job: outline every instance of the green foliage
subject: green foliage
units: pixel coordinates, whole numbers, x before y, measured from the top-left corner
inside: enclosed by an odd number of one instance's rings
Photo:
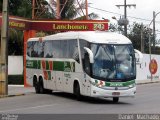
[[[145,25],[134,22],[133,25],[133,26],[130,30],[129,35],[128,33],[128,38],[131,39],[132,42],[135,49],[141,50],[141,39],[143,39],[144,43],[144,48],[145,48],[144,52],[147,53],[149,52],[149,37],[150,35],[151,44],[153,40],[153,37],[151,29],[146,26]]]
[[[8,55],[23,55],[23,31],[21,31],[14,29],[10,28],[9,30],[9,34],[8,49]]]
[[[9,0],[9,14],[12,15],[21,17],[30,18],[31,18],[31,8],[32,10],[31,0]]]
[[[61,19],[66,19],[67,20],[72,19],[77,15],[77,11],[75,5],[74,4],[75,0],[68,0],[64,8],[63,7],[64,3],[65,5],[65,0],[60,0],[60,4],[61,4],[60,8],[63,9],[61,13]]]
[[[9,10],[9,15],[19,16],[20,17],[31,18],[32,6],[31,4],[32,0],[9,0],[8,3],[9,8],[8,6]],[[2,12],[3,0],[1,0],[0,3],[0,12]]]
[[[13,14],[14,15],[26,18],[31,18],[32,14],[32,0],[20,0],[21,2],[21,3],[17,9],[16,8],[16,12],[17,13]],[[14,0],[16,1],[18,0]],[[16,3],[16,5],[17,5],[17,4]]]

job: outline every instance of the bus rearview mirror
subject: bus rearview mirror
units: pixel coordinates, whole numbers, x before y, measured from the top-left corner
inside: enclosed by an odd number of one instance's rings
[[[89,48],[85,47],[84,46],[84,50],[86,50],[89,55],[89,57],[90,63],[94,63],[94,60],[93,53]]]

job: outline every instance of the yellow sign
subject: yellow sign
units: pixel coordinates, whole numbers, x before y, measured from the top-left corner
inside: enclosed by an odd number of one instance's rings
[[[73,25],[69,24],[53,24],[53,29],[56,30],[88,30],[88,26],[84,25],[75,25],[71,24]]]
[[[20,23],[12,21],[10,22],[9,23],[10,28],[11,27],[24,28],[25,28],[25,23]]]

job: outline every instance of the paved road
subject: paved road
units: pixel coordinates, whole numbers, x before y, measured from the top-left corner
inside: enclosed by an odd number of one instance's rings
[[[116,104],[113,104],[111,99],[103,100],[96,99],[90,98],[86,98],[82,101],[76,101],[73,95],[64,93],[58,92],[51,94],[46,95],[40,94],[36,94],[32,92],[29,94],[22,96],[4,98],[0,99],[0,113],[4,113],[25,114],[43,114],[41,113],[50,114],[106,114],[113,113],[111,114],[130,113],[160,113],[160,83],[151,83],[153,84],[148,84],[138,85],[137,88],[137,94],[135,98],[124,98],[120,99],[120,102]]]

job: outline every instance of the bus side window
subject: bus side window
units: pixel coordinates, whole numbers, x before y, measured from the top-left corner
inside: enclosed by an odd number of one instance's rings
[[[52,54],[53,49],[52,45],[52,41],[46,41],[44,45],[44,50],[43,54],[44,52],[44,57],[47,58],[52,58],[53,56],[53,52]]]
[[[43,58],[44,56],[44,52],[45,42],[39,42],[38,47],[39,47],[38,52],[38,57]]]
[[[31,56],[31,52],[32,46],[32,42],[28,42],[27,45],[27,54],[30,58]]]
[[[38,43],[37,45],[38,42],[37,41],[33,41],[32,43],[31,50],[31,57],[38,57]]]
[[[77,40],[68,40],[68,58],[72,58],[78,62],[79,62],[79,58],[78,45]]]

